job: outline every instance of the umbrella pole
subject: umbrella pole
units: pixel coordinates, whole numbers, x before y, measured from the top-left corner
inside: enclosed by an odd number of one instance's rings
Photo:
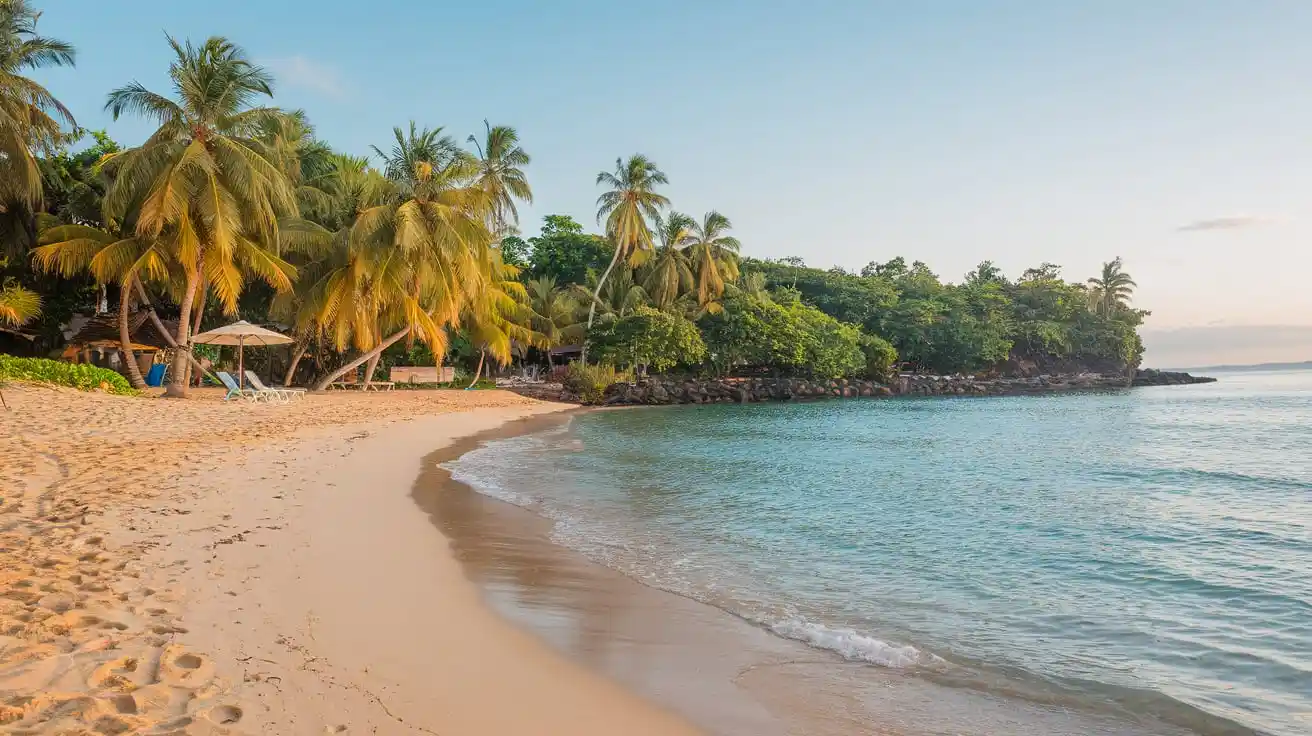
[[[239,335],[239,387],[244,390],[244,336]]]

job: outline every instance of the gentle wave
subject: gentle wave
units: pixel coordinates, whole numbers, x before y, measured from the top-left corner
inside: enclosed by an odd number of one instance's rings
[[[769,630],[780,636],[802,642],[817,648],[834,652],[851,661],[859,661],[891,668],[905,668],[940,663],[941,659],[931,654],[927,654],[910,645],[897,645],[863,634],[852,629],[834,628],[801,619],[789,619],[766,625]]]

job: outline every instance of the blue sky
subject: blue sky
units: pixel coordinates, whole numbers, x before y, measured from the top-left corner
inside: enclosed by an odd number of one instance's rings
[[[802,255],[810,265],[854,267],[899,255],[922,260],[951,281],[988,257],[1013,274],[1042,261],[1061,263],[1069,279],[1091,276],[1101,262],[1120,254],[1140,284],[1138,304],[1154,311],[1149,327],[1312,323],[1312,229],[1304,216],[1312,206],[1312,4],[1303,0],[1182,0],[854,2],[738,2],[666,0],[662,3],[374,0],[272,0],[214,5],[159,0],[46,2],[42,31],[77,44],[79,67],[40,75],[87,127],[105,127],[123,143],[137,143],[148,131],[141,121],[111,122],[101,110],[107,90],[134,79],[164,91],[169,53],[162,33],[197,39],[217,33],[232,38],[278,74],[277,104],[307,109],[322,137],[340,149],[362,154],[411,118],[465,136],[489,120],[518,127],[531,154],[536,205],[522,209],[525,235],[536,233],[542,214],[567,213],[592,224],[595,172],[636,151],[652,156],[671,178],[668,193],[678,209],[697,214],[714,207],[732,218],[749,256]]]

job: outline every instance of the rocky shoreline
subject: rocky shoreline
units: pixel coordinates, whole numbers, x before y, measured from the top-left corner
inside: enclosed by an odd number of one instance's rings
[[[1018,377],[935,376],[904,374],[887,384],[863,380],[812,380],[792,378],[759,378],[685,379],[650,377],[634,382],[616,383],[606,388],[601,404],[606,406],[726,403],[745,403],[832,398],[875,398],[901,396],[1005,396],[1070,391],[1120,389],[1143,386],[1180,385],[1212,382],[1217,379],[1148,369],[1138,371],[1130,382],[1125,374],[1088,373]],[[561,400],[569,401],[578,397],[560,396]]]

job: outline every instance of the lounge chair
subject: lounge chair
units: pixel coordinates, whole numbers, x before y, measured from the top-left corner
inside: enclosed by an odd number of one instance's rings
[[[267,387],[255,373],[249,370],[245,370],[246,383],[258,391],[268,392],[279,395],[279,397],[285,400],[290,400],[294,398],[304,398],[307,392],[303,389],[297,388],[279,387],[275,388]]]
[[[251,387],[243,388],[237,385],[237,380],[225,371],[220,370],[215,373],[223,383],[228,391],[223,397],[224,402],[237,396],[253,403],[257,401],[267,401],[271,399],[285,400],[282,396],[273,391],[258,391]]]

